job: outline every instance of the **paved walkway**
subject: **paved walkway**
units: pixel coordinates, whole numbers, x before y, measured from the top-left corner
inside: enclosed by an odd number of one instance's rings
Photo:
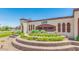
[[[0,38],[0,40],[4,40],[6,42],[1,43],[0,41],[0,51],[21,51],[12,46],[11,42],[13,38],[6,37],[4,38]],[[2,49],[1,46],[1,45],[3,45]]]

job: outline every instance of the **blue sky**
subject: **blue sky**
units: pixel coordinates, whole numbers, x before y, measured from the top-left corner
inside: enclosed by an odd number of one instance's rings
[[[14,27],[19,25],[20,24],[20,20],[18,19],[22,18],[26,18],[27,19],[31,18],[32,20],[36,20],[48,18],[53,18],[67,16],[72,16],[73,12],[73,9],[71,8],[0,8],[0,24],[3,25],[10,26]]]

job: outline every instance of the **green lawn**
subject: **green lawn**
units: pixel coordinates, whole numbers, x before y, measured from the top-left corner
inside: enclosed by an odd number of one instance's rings
[[[13,32],[9,31],[0,31],[0,38],[9,36],[13,34]]]

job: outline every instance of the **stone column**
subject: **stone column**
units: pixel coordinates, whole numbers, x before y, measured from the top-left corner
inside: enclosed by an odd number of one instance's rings
[[[21,20],[21,23],[23,27],[23,33],[26,33],[24,34],[28,33],[28,22],[24,20]]]
[[[75,41],[77,36],[78,36],[78,24],[79,14],[79,10],[74,10],[74,16],[73,20],[74,24],[73,28],[74,30],[73,31]]]

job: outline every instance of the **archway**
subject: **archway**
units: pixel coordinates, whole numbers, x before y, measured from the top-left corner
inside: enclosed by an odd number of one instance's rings
[[[56,26],[48,24],[44,24],[36,26],[36,29],[39,30],[44,30],[49,32],[54,31],[56,31]]]

